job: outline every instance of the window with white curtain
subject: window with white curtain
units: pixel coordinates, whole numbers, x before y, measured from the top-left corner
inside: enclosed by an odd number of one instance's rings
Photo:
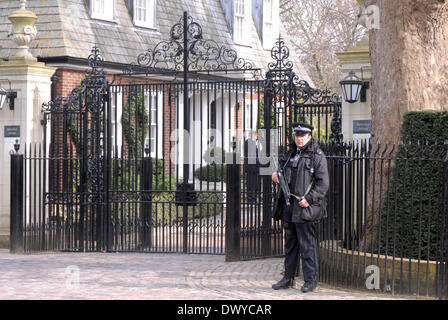
[[[111,94],[111,130],[110,134],[113,148],[117,148],[116,152],[120,155],[122,144],[122,126],[121,122],[123,101],[122,100],[122,94],[121,90],[115,90]]]
[[[258,105],[259,101],[255,99],[251,100],[245,100],[244,121],[244,127],[245,133],[249,132],[250,131],[256,131],[257,129],[258,109]]]
[[[155,16],[156,0],[134,0],[134,24],[138,26],[150,28],[155,28]]]
[[[273,18],[274,7],[273,4],[274,0],[264,0],[263,9],[263,19],[264,23],[263,36],[263,41],[264,47],[269,49],[272,47],[273,43],[274,36],[273,31],[274,33],[273,23],[274,19]]]
[[[163,92],[159,91],[148,90],[144,94],[144,104],[146,109],[149,116],[150,117],[145,139],[145,147],[148,146],[150,150],[150,156],[154,158],[158,157],[161,158],[162,156],[162,151],[163,135],[162,131],[163,127],[162,123],[163,121]]]
[[[253,117],[253,108],[251,108],[251,103],[250,101],[246,101],[245,106],[245,112],[244,116],[245,124],[245,130],[253,130],[253,122],[251,116],[252,115]]]
[[[114,12],[115,0],[91,0],[91,17],[97,19],[106,20],[110,20],[108,21],[114,20]]]
[[[251,12],[251,0],[235,0],[234,5],[234,41],[238,43],[242,43],[245,39],[245,35],[248,34],[247,29],[249,25],[249,19]]]

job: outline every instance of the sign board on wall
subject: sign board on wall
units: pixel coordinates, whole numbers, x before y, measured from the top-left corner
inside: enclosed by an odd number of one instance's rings
[[[7,138],[19,138],[20,136],[20,126],[5,126],[4,129],[4,137]]]
[[[371,120],[354,120],[353,123],[353,134],[370,134],[371,132]]]

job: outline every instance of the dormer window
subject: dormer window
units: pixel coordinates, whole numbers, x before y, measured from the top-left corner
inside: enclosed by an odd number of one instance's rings
[[[250,15],[251,17],[251,0],[235,0],[234,5],[234,41],[241,44],[244,43],[245,35],[248,34],[249,20]]]
[[[278,33],[278,8],[279,4],[278,0],[263,0],[263,48],[270,50],[273,46],[275,42],[275,39]]]
[[[113,0],[91,0],[91,17],[96,19],[105,20],[111,21],[114,20],[114,13],[115,1]]]
[[[273,0],[264,0],[264,4],[263,7],[264,11],[263,16],[264,19],[263,42],[265,48],[269,48],[272,47],[273,31]]]
[[[156,0],[134,0],[134,24],[137,26],[149,28],[155,28],[155,16]]]

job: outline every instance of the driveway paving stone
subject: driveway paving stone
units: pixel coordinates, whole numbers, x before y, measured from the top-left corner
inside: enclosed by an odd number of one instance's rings
[[[274,291],[270,286],[281,278],[283,258],[276,258],[238,262],[225,262],[225,257],[217,255],[125,253],[47,253],[20,255],[10,254],[8,250],[0,249],[0,300],[30,299],[35,300],[127,300],[131,299],[164,300],[291,300],[360,300],[413,299],[413,297],[400,297],[365,291],[355,291],[330,287],[320,283],[315,292],[304,294],[299,291],[304,279],[297,279],[296,288]]]

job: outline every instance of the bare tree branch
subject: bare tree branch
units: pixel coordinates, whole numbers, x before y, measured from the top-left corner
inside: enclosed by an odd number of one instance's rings
[[[336,52],[345,51],[348,47],[352,46],[362,39],[366,35],[366,30],[359,25],[357,16],[359,12],[359,7],[356,0],[280,0],[280,14],[281,18],[291,42],[294,46],[293,50],[298,54],[309,74],[316,86],[324,88],[328,88],[334,91],[339,91],[339,82],[341,75],[338,58],[336,56]]]

